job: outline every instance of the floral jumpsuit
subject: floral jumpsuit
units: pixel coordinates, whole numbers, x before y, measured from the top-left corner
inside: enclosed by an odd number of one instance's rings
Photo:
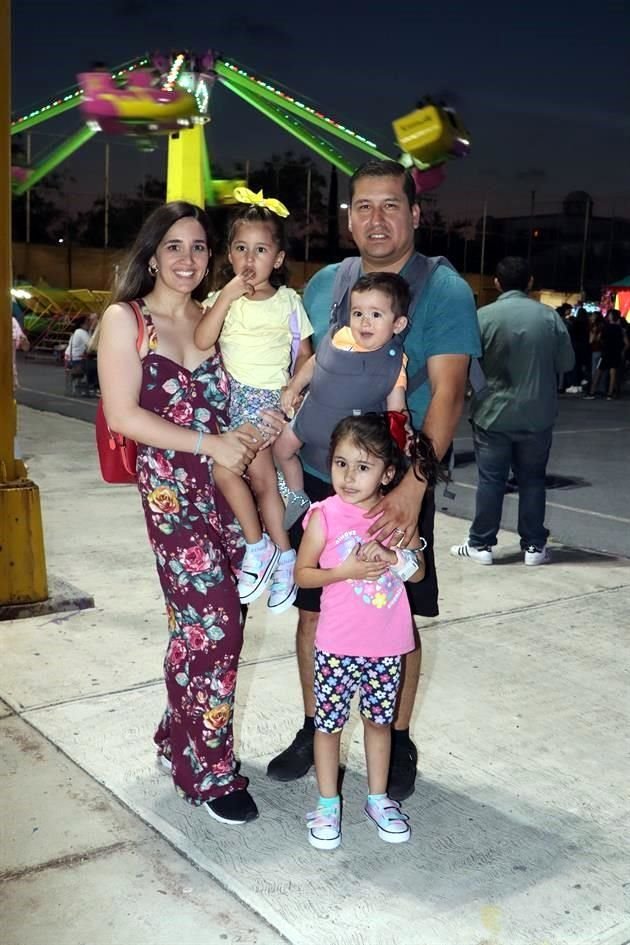
[[[243,620],[233,572],[240,562],[243,547],[240,528],[221,493],[215,487],[207,457],[138,445],[137,477],[148,531],[167,608],[169,637],[164,666],[168,705],[154,737],[159,753],[171,761],[175,788],[194,805],[246,787],[248,781],[237,774],[233,750],[232,718],[238,661],[243,639]],[[144,359],[140,405],[175,424],[214,433],[227,426],[228,380],[218,351],[191,372],[156,351],[157,335],[148,309],[142,304],[150,350]]]

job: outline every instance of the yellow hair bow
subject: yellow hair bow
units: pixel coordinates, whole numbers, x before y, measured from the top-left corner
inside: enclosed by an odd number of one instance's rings
[[[246,187],[236,187],[233,192],[234,199],[238,202],[266,208],[275,214],[284,218],[289,216],[289,211],[285,205],[280,201],[274,198],[265,198],[261,189],[257,194]]]

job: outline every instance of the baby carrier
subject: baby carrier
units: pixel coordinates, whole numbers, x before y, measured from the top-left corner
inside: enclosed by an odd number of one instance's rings
[[[411,327],[411,316],[406,328],[378,351],[364,353],[343,351],[332,346],[332,338],[339,328],[350,323],[349,302],[351,289],[361,275],[361,257],[350,257],[340,263],[335,277],[329,331],[316,349],[316,367],[311,385],[294,423],[295,433],[303,443],[301,457],[305,464],[324,475],[329,473],[328,454],[331,434],[338,421],[349,415],[359,415],[372,411],[381,412],[386,409],[386,401],[401,370],[404,341]],[[410,316],[433,273],[442,264],[456,271],[444,256],[427,257],[415,252],[406,266],[405,277],[409,285],[411,297],[409,309]],[[474,391],[479,394],[486,386],[486,380],[478,360],[473,358],[468,376]],[[407,379],[407,396],[411,394],[428,380],[428,371],[425,363]]]
[[[403,360],[403,343],[409,327],[393,337],[388,344],[375,351],[368,352],[344,351],[334,347],[332,340],[336,332],[350,322],[349,307],[350,290],[361,274],[361,258],[354,257],[345,260],[339,265],[335,279],[329,330],[317,348],[315,370],[307,395],[295,421],[294,431],[303,443],[301,457],[306,465],[327,476],[329,470],[328,454],[331,435],[336,424],[345,417],[385,411],[387,399],[401,371]],[[416,255],[412,260],[414,278],[411,311],[417,297],[442,258],[429,259]],[[425,381],[420,379],[415,383],[416,387]]]

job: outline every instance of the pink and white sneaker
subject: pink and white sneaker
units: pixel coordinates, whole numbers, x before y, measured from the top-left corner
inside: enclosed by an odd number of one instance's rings
[[[241,604],[250,604],[260,597],[271,581],[280,557],[280,550],[271,539],[264,533],[260,548],[247,547],[238,576],[238,590]]]
[[[408,841],[411,835],[411,831],[408,821],[408,815],[402,811],[400,803],[386,796],[366,803],[364,810],[366,815],[377,827],[379,837],[387,843],[400,843]]]
[[[298,589],[294,579],[294,571],[296,560],[296,552],[288,552],[281,556],[272,576],[267,607],[273,614],[281,614],[291,607],[297,596]]]
[[[342,838],[341,829],[341,816],[340,803],[327,806],[318,806],[316,810],[306,815],[309,843],[317,849],[328,850],[336,849],[341,843]]]

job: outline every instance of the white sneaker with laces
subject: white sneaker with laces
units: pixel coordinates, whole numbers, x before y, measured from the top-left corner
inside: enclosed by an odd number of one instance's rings
[[[537,566],[547,564],[551,562],[551,555],[546,546],[539,548],[531,544],[525,551],[524,556],[524,563],[528,566]]]
[[[255,601],[265,590],[271,580],[280,556],[280,550],[265,533],[263,539],[264,543],[260,549],[247,548],[241,566],[238,577],[238,590],[241,603],[249,604]]]
[[[450,550],[450,554],[456,557],[460,557],[469,558],[483,565],[493,565],[493,555],[492,551],[489,547],[481,548],[472,547],[467,541],[462,544],[451,546]]]
[[[294,581],[294,571],[296,560],[296,553],[292,552],[285,558],[283,553],[272,575],[269,596],[267,603],[267,608],[275,614],[280,614],[287,610],[295,601],[298,589]]]

